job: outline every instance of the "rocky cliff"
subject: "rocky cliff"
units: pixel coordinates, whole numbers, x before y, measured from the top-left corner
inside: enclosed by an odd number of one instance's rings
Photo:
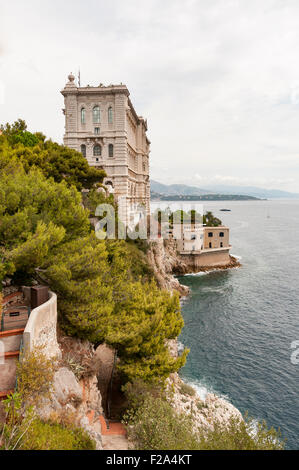
[[[162,238],[155,241],[149,242],[149,249],[147,254],[149,263],[153,269],[159,286],[162,288],[169,290],[177,290],[181,296],[186,296],[189,292],[189,288],[180,283],[175,277],[175,275],[184,275],[190,273],[220,270],[239,267],[240,263],[237,259],[230,255],[227,262],[209,266],[196,266],[192,261],[195,256],[181,255],[177,252],[176,240],[163,240]]]
[[[91,438],[95,441],[97,451],[102,449],[102,440],[100,418],[103,412],[102,405],[102,398],[98,387],[97,368],[98,361],[95,360],[95,351],[93,347],[89,342],[60,335],[59,341],[62,357],[59,361],[54,377],[51,397],[42,401],[37,410],[37,412],[41,418],[47,420],[54,417],[59,420],[60,418],[69,419],[76,425],[81,427],[87,431]]]
[[[174,277],[173,273],[178,272],[184,268],[182,261],[177,254],[176,243],[172,240],[167,240],[159,239],[154,242],[149,242],[148,259],[154,271],[159,287],[172,291],[173,290],[177,290],[183,297],[189,293],[189,288],[183,285]],[[185,266],[186,270],[187,266]]]

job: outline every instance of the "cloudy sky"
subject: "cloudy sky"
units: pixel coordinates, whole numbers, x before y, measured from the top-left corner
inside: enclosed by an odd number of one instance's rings
[[[151,165],[152,177],[164,183],[187,183],[203,187],[215,183],[250,185],[299,191],[299,0],[108,0],[26,0],[0,1],[0,122],[13,121],[20,117],[25,119],[31,131],[39,130],[61,143],[65,124],[62,113],[63,99],[59,92],[63,87],[70,72],[76,73],[80,65],[82,85],[97,85],[123,82],[129,87],[132,100],[138,113],[148,118],[150,138],[152,142]]]

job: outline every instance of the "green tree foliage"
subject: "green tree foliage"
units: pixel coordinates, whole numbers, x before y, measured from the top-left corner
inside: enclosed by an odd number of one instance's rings
[[[90,236],[74,240],[61,247],[51,261],[43,274],[50,284],[52,289],[58,294],[58,306],[62,326],[68,334],[99,343],[104,341],[107,333],[114,304],[111,271],[105,242],[97,240],[92,233]]]
[[[114,312],[110,324],[112,328],[107,336],[106,341],[117,349],[122,360],[120,368],[128,380],[137,377],[147,381],[154,381],[168,376],[172,372],[181,368],[185,363],[188,350],[184,351],[183,355],[178,360],[171,357],[165,340],[177,338],[183,326],[183,321],[180,311],[178,294],[171,294],[158,288],[154,282],[143,284],[139,281],[127,285],[115,306]]]
[[[93,187],[85,204],[90,210],[84,208],[82,195],[73,185],[69,185],[70,178],[59,178],[64,172],[59,162],[68,158],[69,149],[45,141],[44,137],[36,133],[39,143],[33,147],[26,147],[19,139],[25,138],[26,126],[21,120],[12,126],[7,125],[0,140],[0,281],[7,275],[14,276],[12,280],[23,279],[27,275],[28,282],[34,279],[47,284],[58,294],[59,321],[67,333],[90,341],[96,344],[106,342],[118,350],[119,366],[126,379],[140,377],[148,381],[164,378],[170,373],[179,369],[185,362],[187,351],[178,359],[173,359],[168,353],[167,340],[178,336],[183,325],[178,296],[160,290],[152,280],[152,273],[147,263],[146,256],[134,245],[125,241],[99,240],[91,229],[89,217],[99,203],[113,202],[111,198],[107,199]],[[59,156],[58,160],[47,159],[56,145]],[[77,170],[82,162],[77,165],[76,159],[83,156],[75,153],[72,168],[77,168],[74,174],[78,176]],[[47,147],[53,149],[47,154]]]
[[[168,222],[171,224],[176,223],[176,224],[181,223],[181,224],[186,223],[201,223],[207,226],[221,226],[222,222],[219,218],[215,217],[211,211],[207,211],[203,216],[195,210],[191,210],[187,212],[182,210],[178,210],[172,213],[169,207],[164,210],[158,208],[155,213],[155,218],[159,223]]]
[[[64,181],[56,183],[51,179],[46,179],[36,167],[26,173],[21,163],[13,159],[8,163],[0,152],[0,154],[0,214],[0,255],[2,259],[0,272],[3,278],[6,274],[12,274],[16,271],[25,271],[29,274],[35,272],[36,268],[42,267],[46,259],[49,259],[52,250],[61,244],[89,233],[90,227],[87,210],[82,207],[80,193],[73,187],[68,187]]]
[[[81,153],[46,139],[45,136],[40,133],[33,134],[27,131],[27,126],[24,121],[20,120],[11,125],[0,126],[3,133],[0,137],[0,153],[5,154],[6,158],[10,159],[14,157],[18,158],[23,165],[27,173],[31,167],[35,166],[39,168],[47,178],[51,177],[57,182],[66,181],[69,186],[74,185],[79,191],[83,188],[90,189],[96,184],[101,184],[106,175],[104,171],[89,166],[87,160],[83,157]]]
[[[117,349],[120,360],[119,367],[126,379],[140,377],[150,382],[160,377],[164,378],[184,365],[188,350],[178,359],[174,359],[170,356],[166,343],[166,339],[172,339],[178,336],[183,325],[178,296],[159,290],[154,282],[146,283],[133,279],[128,256],[129,252],[125,242],[106,242],[97,240],[93,234],[88,237],[75,240],[58,249],[57,254],[42,274],[48,279],[53,290],[59,294],[59,309],[62,324],[66,332],[97,344],[105,342]]]
[[[222,225],[222,221],[219,218],[215,217],[211,211],[207,211],[203,218],[203,222],[206,226],[215,227],[220,226]]]

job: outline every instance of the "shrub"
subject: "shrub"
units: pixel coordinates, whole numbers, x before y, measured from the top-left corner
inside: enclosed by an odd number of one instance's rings
[[[5,422],[0,427],[0,450],[94,450],[96,446],[94,442],[83,429],[74,426],[74,416],[70,413],[65,412],[58,416],[51,416],[51,420],[44,422],[36,415],[31,407],[23,408],[20,394],[16,392],[4,401],[5,413]]]
[[[189,385],[183,382],[182,383],[180,386],[180,393],[181,393],[185,395],[189,395],[187,396],[194,397],[196,395],[196,391]]]
[[[192,432],[192,422],[190,416],[177,414],[167,400],[162,398],[158,398],[148,395],[144,400],[143,404],[136,412],[131,414],[128,429],[128,436],[130,441],[132,441],[136,450],[194,450],[198,448],[196,437]]]
[[[44,422],[37,418],[31,424],[27,432],[22,439],[21,446],[21,450],[95,450],[95,444],[94,442],[83,429],[74,427],[65,427],[58,423],[49,421],[50,422]]]
[[[131,414],[136,412],[139,408],[143,406],[144,402],[147,397],[151,397],[158,398],[165,397],[165,391],[162,383],[151,383],[153,384],[146,383],[139,379],[135,379],[132,383],[130,382],[123,386],[122,390],[125,394],[127,401],[128,405],[128,409]]]
[[[254,421],[246,416],[244,420],[232,417],[225,429],[219,422],[213,423],[215,429],[202,432],[199,439],[200,443],[200,449],[205,450],[283,450],[284,448],[285,442],[281,440],[281,433],[273,428],[268,429],[265,421],[260,422],[255,424]]]
[[[85,375],[87,370],[87,366],[86,366],[79,361],[74,355],[68,354],[67,355],[64,359],[64,362],[67,368],[71,370],[74,374],[79,381]]]
[[[124,420],[127,426],[129,439],[133,444],[136,450],[280,450],[284,448],[284,443],[280,439],[280,432],[276,432],[273,428],[268,429],[265,422],[253,426],[253,420],[246,416],[244,420],[232,417],[225,427],[218,422],[213,422],[213,429],[201,428],[196,431],[196,423],[193,416],[179,413],[173,408],[167,399],[163,389],[147,385],[139,381],[130,384],[126,384],[125,391],[130,406]],[[200,409],[206,405],[197,401],[197,405]]]
[[[28,404],[32,404],[36,405],[42,398],[48,398],[50,395],[53,382],[56,365],[52,359],[48,359],[43,353],[41,348],[35,348],[33,351],[25,355],[17,365],[17,388],[24,402]]]

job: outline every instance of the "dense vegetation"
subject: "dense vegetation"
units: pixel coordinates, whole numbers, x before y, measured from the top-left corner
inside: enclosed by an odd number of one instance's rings
[[[74,416],[70,413],[66,411],[58,416],[53,414],[46,422],[37,415],[35,407],[44,399],[48,398],[51,392],[55,369],[55,363],[44,356],[41,350],[36,349],[30,354],[25,357],[23,361],[18,364],[18,390],[7,398],[3,403],[4,411],[4,419],[2,423],[0,421],[0,450],[95,450],[95,443],[84,430],[74,424]]]
[[[164,379],[184,365],[188,350],[177,359],[170,357],[166,341],[178,337],[183,326],[178,295],[169,293],[158,288],[146,258],[146,242],[103,240],[96,238],[90,219],[99,203],[107,202],[116,206],[111,195],[107,198],[96,190],[101,186],[105,175],[103,171],[90,168],[80,153],[52,142],[39,133],[31,134],[22,120],[15,123],[1,128],[0,143],[0,289],[4,280],[8,278],[16,285],[38,282],[46,284],[57,293],[60,325],[67,334],[87,339],[96,345],[105,342],[115,348],[119,359],[119,370],[125,383],[129,406],[126,418],[130,437],[139,449],[272,449],[281,448],[274,430],[268,430],[262,423],[253,437],[250,431],[251,422],[232,421],[228,430],[217,428],[203,435],[192,431],[192,417],[178,414],[166,398],[163,386]],[[18,392],[5,401],[5,424],[0,425],[0,449],[25,449],[29,450],[48,449],[94,449],[94,443],[85,432],[73,425],[71,416],[61,416],[46,422],[37,417],[30,407],[24,410],[23,403],[35,403],[50,393],[55,366],[38,351],[18,366]],[[208,212],[203,218],[206,225],[220,225],[221,221]],[[187,385],[181,393],[192,394]],[[88,194],[80,192],[84,188],[90,190]]]
[[[150,386],[136,380],[134,384],[126,384],[125,390],[129,404],[127,413],[124,419],[128,429],[129,438],[134,444],[134,448],[138,450],[280,450],[284,448],[284,442],[280,441],[281,436],[273,428],[268,429],[265,422],[256,424],[247,417],[243,420],[232,417],[224,428],[219,422],[214,422],[212,429],[196,428],[192,414],[183,414],[176,411],[172,404],[163,387]]]
[[[179,369],[185,362],[187,351],[176,360],[170,356],[166,342],[179,334],[183,325],[178,296],[158,289],[144,255],[132,242],[97,239],[89,219],[97,204],[103,201],[103,194],[96,192],[96,188],[103,180],[103,172],[91,169],[81,154],[49,141],[39,134],[30,134],[22,120],[12,126],[6,125],[0,138],[0,282],[9,276],[15,284],[29,284],[35,280],[47,284],[58,294],[60,323],[66,333],[98,344],[105,342],[117,349],[124,380],[140,377],[151,382],[158,377],[167,377],[170,373]],[[91,188],[88,198],[78,191],[83,185]]]
[[[22,120],[19,120],[12,125],[8,124],[0,128],[3,133],[4,137],[0,139],[0,151],[2,155],[8,159],[15,157],[21,162],[26,172],[34,166],[39,168],[47,178],[51,177],[57,182],[65,181],[69,186],[74,185],[79,191],[83,188],[90,189],[96,184],[101,184],[105,175],[105,171],[90,167],[81,154],[67,147],[62,146],[48,139],[41,133],[31,134],[27,129],[26,123]]]
[[[185,224],[190,223],[194,224],[197,223],[202,224],[206,226],[213,227],[221,226],[222,222],[219,218],[215,217],[211,211],[208,211],[202,215],[195,210],[191,210],[187,212],[183,210],[177,210],[174,212],[171,211],[169,207],[164,210],[158,208],[155,213],[155,217],[157,221],[162,225],[164,221],[171,225],[176,224]]]

